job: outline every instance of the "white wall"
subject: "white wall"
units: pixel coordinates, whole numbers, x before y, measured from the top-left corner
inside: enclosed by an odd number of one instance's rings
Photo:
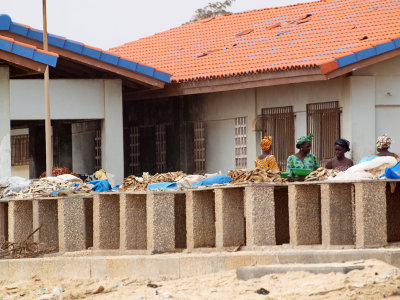
[[[50,81],[50,95],[51,119],[104,119],[104,80],[98,79],[54,79]],[[43,80],[38,79],[30,80],[10,80],[11,120],[35,120],[44,119],[44,87]]]
[[[10,133],[10,101],[9,66],[0,66],[0,177],[6,177],[11,175],[11,156]]]

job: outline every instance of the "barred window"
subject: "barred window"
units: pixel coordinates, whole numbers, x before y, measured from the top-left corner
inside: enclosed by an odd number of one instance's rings
[[[19,135],[11,136],[11,162],[12,166],[16,166],[27,165],[29,164],[29,136],[30,135],[27,134],[23,135]]]
[[[156,130],[155,134],[156,142],[156,172],[159,173],[165,172],[167,168],[166,153],[166,127],[165,123],[160,125],[156,125]]]
[[[239,118],[235,118],[235,168],[238,169],[246,169],[247,167],[247,117],[237,117]]]
[[[206,155],[205,140],[205,129],[204,122],[202,121],[198,121],[194,122],[194,155],[195,173],[200,174],[204,174],[205,172]]]
[[[139,127],[130,127],[129,138],[129,151],[130,149],[129,157],[129,161],[130,173],[132,174],[139,175],[140,169],[140,134]]]

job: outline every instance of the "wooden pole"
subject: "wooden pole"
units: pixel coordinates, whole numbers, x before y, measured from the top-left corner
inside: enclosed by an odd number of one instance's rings
[[[53,159],[52,142],[52,131],[50,115],[50,108],[49,85],[49,66],[47,65],[45,70],[44,77],[45,115],[45,127],[46,161],[46,170],[47,176],[52,176]],[[46,4],[46,0],[43,0],[43,50],[48,51],[47,30]]]

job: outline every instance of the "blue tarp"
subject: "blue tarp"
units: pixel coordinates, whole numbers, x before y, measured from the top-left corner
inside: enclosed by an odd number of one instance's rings
[[[178,189],[178,186],[176,182],[162,182],[160,183],[156,183],[150,184],[147,186],[147,190],[161,190]]]
[[[400,179],[400,162],[397,163],[397,164],[389,168],[386,168],[385,172],[382,177],[386,177],[388,179]]]
[[[210,185],[219,184],[224,184],[228,183],[233,180],[232,179],[231,177],[224,175],[215,175],[217,176],[212,176],[204,179],[200,181],[193,184],[192,186],[195,187]]]
[[[93,180],[95,181],[91,181],[87,183],[90,184],[94,185],[93,189],[91,189],[95,192],[103,192],[111,190],[112,187],[108,181],[109,180]]]

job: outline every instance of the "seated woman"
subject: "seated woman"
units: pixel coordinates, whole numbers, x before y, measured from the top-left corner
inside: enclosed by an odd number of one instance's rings
[[[335,148],[335,157],[331,159],[327,162],[326,167],[328,169],[335,169],[340,171],[344,171],[351,167],[354,164],[352,160],[345,157],[345,153],[349,151],[350,151],[349,144],[350,146],[350,142],[345,139],[339,139],[334,142]]]
[[[257,158],[255,162],[255,167],[273,170],[280,171],[275,158],[274,155],[270,154],[271,150],[272,140],[271,136],[269,136],[263,138],[260,144],[263,153],[259,156]]]
[[[398,156],[398,155],[389,151],[389,150],[392,140],[391,138],[386,135],[388,134],[383,134],[382,136],[378,137],[376,144],[377,146],[377,150],[378,154],[365,157],[364,157],[358,162],[361,163],[367,161],[373,160],[375,158],[379,156],[392,156],[396,158],[397,160]]]
[[[289,172],[289,177],[295,177],[295,176],[292,170],[296,168],[303,169],[309,169],[313,171],[319,168],[319,163],[317,159],[314,155],[310,153],[311,147],[311,142],[314,135],[310,134],[307,136],[302,136],[296,140],[296,148],[299,149],[299,152],[293,155],[289,156],[287,163],[287,169]]]

